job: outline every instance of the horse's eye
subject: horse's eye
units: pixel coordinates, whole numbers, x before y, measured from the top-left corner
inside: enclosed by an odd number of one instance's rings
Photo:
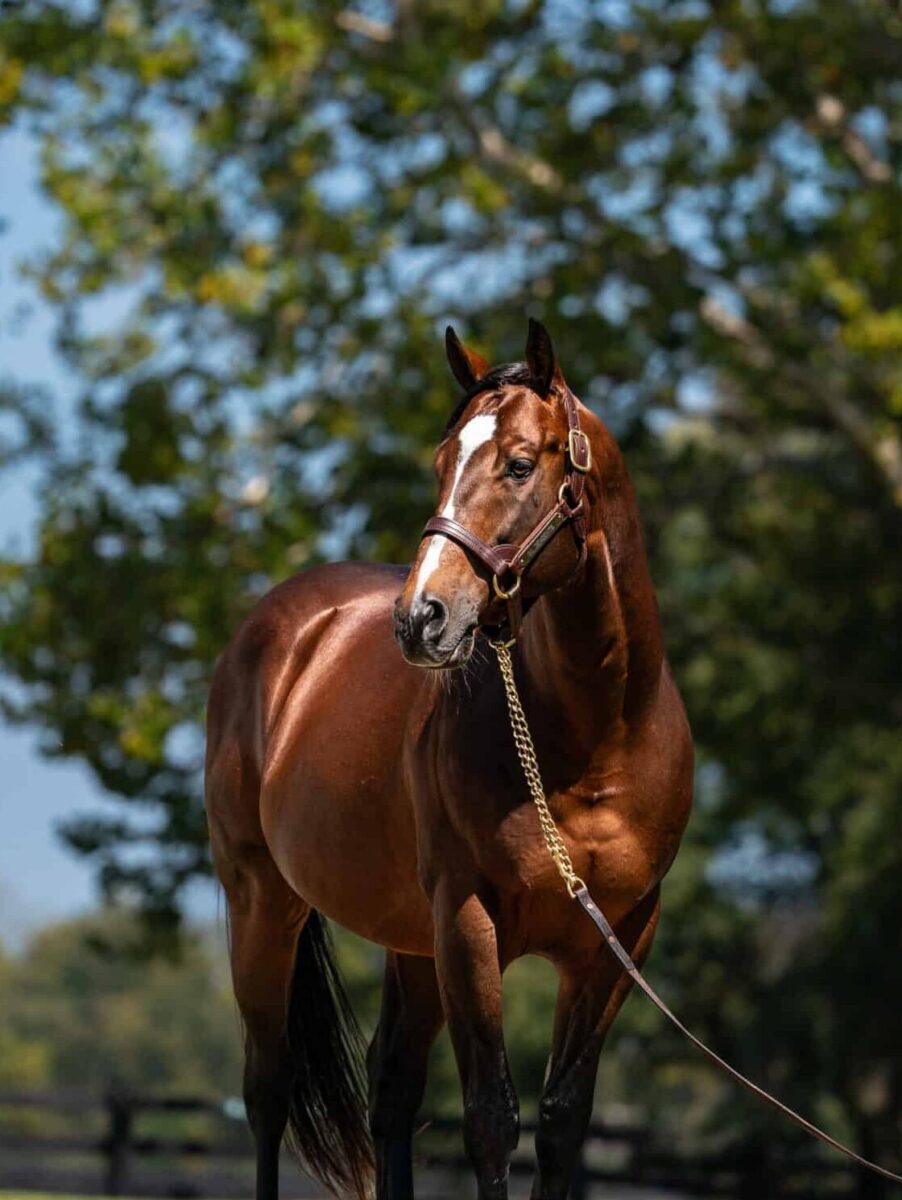
[[[534,468],[534,464],[530,461],[525,459],[513,459],[508,464],[506,470],[506,474],[511,477],[518,480],[524,480],[531,474]]]

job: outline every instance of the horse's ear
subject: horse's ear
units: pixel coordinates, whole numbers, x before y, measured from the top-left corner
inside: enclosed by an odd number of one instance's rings
[[[453,374],[463,389],[468,391],[491,370],[491,364],[479,354],[465,347],[456,334],[451,325],[446,328],[445,341],[447,358]]]
[[[544,325],[530,317],[526,346],[525,357],[537,390],[543,397],[547,396],[555,376],[560,374],[556,362],[555,353],[551,337]]]

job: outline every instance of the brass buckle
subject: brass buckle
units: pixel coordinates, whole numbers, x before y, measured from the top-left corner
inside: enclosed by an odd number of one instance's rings
[[[581,498],[575,505],[571,504],[571,500],[567,498],[566,494],[571,486],[571,482],[568,477],[562,483],[558,491],[557,496],[558,504],[567,504],[567,519],[571,519],[580,513],[583,507],[583,499]]]
[[[492,583],[496,596],[503,600],[508,600],[515,596],[519,590],[521,585],[521,579],[517,576],[513,585],[509,591],[504,591],[501,586],[499,581],[498,574],[493,574]]]
[[[582,429],[570,428],[568,438],[568,452],[574,470],[584,474],[591,470],[592,462],[591,445],[587,436]]]
[[[496,651],[500,649],[509,649],[515,645],[517,641],[516,637],[513,637],[508,640],[499,639],[497,640],[493,639],[486,634],[484,634],[486,640]]]

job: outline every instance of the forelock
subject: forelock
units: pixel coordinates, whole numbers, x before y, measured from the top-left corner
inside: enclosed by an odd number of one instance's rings
[[[536,392],[536,382],[526,362],[502,364],[492,369],[466,391],[449,418],[444,431],[444,437],[448,436],[454,429],[470,402],[478,395],[512,386],[525,386]]]

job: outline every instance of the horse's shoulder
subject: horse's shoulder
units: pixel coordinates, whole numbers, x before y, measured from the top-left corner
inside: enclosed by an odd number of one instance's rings
[[[360,561],[343,561],[321,564],[299,573],[277,585],[259,601],[254,611],[273,608],[305,610],[331,604],[343,604],[376,595],[389,595],[393,601],[406,576],[409,567]]]
[[[270,665],[287,662],[297,653],[316,644],[322,631],[337,619],[350,614],[357,622],[362,610],[365,617],[383,623],[390,619],[392,605],[405,576],[406,567],[360,562],[341,562],[317,565],[276,585],[255,604],[235,633],[214,670],[213,692],[227,679],[248,678]]]
[[[406,573],[406,567],[350,561],[317,565],[278,584],[257,602],[239,629],[235,640],[258,643],[293,641],[308,622],[326,613],[376,601],[391,606]]]

